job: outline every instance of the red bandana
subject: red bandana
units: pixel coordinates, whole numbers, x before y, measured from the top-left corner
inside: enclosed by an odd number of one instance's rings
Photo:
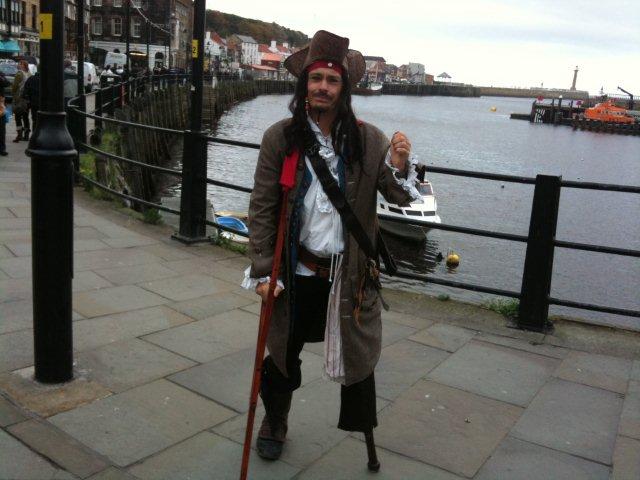
[[[334,62],[322,60],[319,60],[312,63],[307,67],[307,71],[310,72],[318,68],[329,68],[333,70],[339,74],[342,75],[344,69],[342,65]]]

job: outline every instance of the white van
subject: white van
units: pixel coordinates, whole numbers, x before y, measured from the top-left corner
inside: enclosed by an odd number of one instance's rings
[[[86,92],[90,92],[94,90],[99,88],[100,80],[98,75],[94,64],[89,62],[84,62],[84,84]],[[72,65],[73,69],[77,72],[78,61],[72,61]]]
[[[119,69],[124,68],[127,62],[127,58],[126,54],[122,53],[111,52],[107,52],[104,63],[104,67],[110,65],[113,71]]]

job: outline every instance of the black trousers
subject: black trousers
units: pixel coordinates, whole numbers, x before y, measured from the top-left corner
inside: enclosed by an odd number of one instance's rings
[[[328,299],[331,285],[326,279],[315,277],[295,276],[295,298],[293,310],[293,328],[290,334],[286,360],[288,377],[279,370],[269,355],[264,362],[261,388],[263,392],[273,391],[279,393],[292,392],[301,386],[301,361],[299,357],[305,342],[319,342],[324,340]],[[368,432],[377,426],[375,383],[373,372],[369,377],[360,382],[347,386],[341,385],[341,404],[338,428],[348,431]]]
[[[15,112],[14,113],[15,120],[18,130],[22,129],[25,130],[30,130],[29,111],[27,108],[26,110]]]

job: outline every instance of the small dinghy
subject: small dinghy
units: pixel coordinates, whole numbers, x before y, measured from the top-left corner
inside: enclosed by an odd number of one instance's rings
[[[234,216],[216,215],[215,221],[222,226],[236,230],[244,233],[249,234],[246,224],[240,219]],[[223,230],[220,230],[220,235],[225,238],[234,242],[246,244],[249,240],[247,237]]]

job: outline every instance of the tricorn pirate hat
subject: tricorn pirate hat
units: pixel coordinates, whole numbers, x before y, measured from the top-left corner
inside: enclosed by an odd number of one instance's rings
[[[349,49],[349,38],[341,37],[327,31],[319,30],[314,35],[309,45],[288,57],[284,63],[285,68],[295,77],[299,77],[307,67],[318,60],[331,61],[335,62],[343,66],[347,73],[351,85],[355,85],[362,77],[366,68],[364,59],[362,55],[359,51]]]

